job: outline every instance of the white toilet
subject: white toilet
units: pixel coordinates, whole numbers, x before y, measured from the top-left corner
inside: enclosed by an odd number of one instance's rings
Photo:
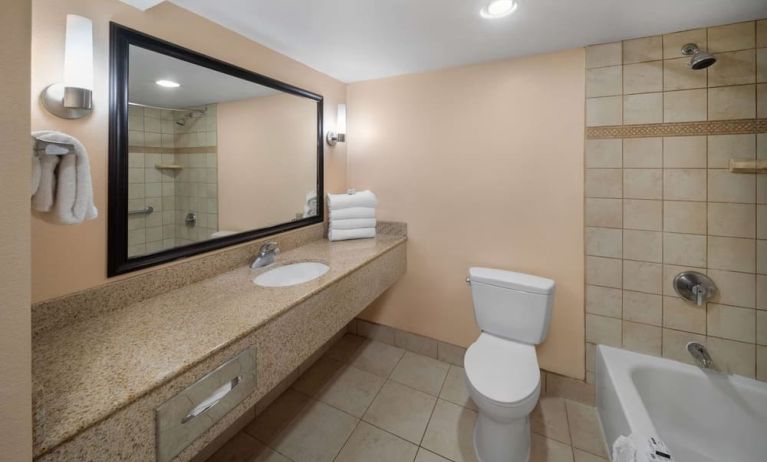
[[[468,348],[464,360],[466,381],[472,398],[480,410],[474,433],[474,445],[479,462],[528,462],[530,451],[530,430],[529,415],[535,407],[540,393],[540,374],[535,347],[546,338],[552,311],[555,284],[552,280],[530,275],[495,269],[472,267],[469,274],[476,320],[482,332],[478,339]]]

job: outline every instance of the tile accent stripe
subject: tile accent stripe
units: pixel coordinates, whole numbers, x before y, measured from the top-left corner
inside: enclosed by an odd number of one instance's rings
[[[648,137],[681,136],[740,134],[767,133],[767,119],[744,119],[740,120],[724,120],[689,122],[609,126],[586,127],[586,139],[594,139],[635,138]]]

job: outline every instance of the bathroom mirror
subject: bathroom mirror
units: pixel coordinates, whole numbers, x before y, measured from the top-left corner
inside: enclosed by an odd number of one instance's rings
[[[111,24],[109,204],[108,271],[110,276],[127,272],[323,221],[323,189],[322,96],[117,25]]]

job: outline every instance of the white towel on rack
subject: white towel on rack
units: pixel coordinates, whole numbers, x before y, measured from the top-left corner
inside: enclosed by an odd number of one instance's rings
[[[347,194],[328,194],[328,205],[329,209],[334,210],[355,207],[376,207],[378,204],[375,194],[368,190]]]
[[[33,154],[31,157],[31,180],[30,189],[31,195],[35,194],[40,184],[41,174],[41,164],[38,156]]]
[[[53,219],[62,224],[78,224],[84,221],[96,218],[98,213],[93,201],[93,189],[87,151],[80,141],[69,135],[54,131],[38,131],[31,134],[35,139],[46,142],[69,145],[73,147],[69,154],[58,156],[40,153],[41,171],[40,183],[33,198],[33,204],[36,210],[43,212],[54,211]],[[59,164],[57,170],[54,162]],[[49,198],[53,198],[51,206]]]
[[[331,219],[329,227],[332,230],[368,228],[376,228],[376,218],[360,218],[358,219],[340,219],[342,220]]]
[[[372,207],[350,207],[352,208],[336,209],[330,209],[329,216],[330,220],[356,219],[375,218],[376,214],[376,209]]]
[[[372,238],[376,236],[376,228],[359,228],[357,229],[330,229],[328,233],[328,239],[331,241],[336,241],[353,239]]]

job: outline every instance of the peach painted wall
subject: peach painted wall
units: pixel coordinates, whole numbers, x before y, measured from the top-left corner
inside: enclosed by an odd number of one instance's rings
[[[408,222],[408,272],[402,280],[363,314],[365,319],[468,347],[478,336],[469,289],[464,282],[470,265],[504,268],[553,278],[557,284],[555,310],[548,340],[539,349],[539,362],[544,369],[578,378],[584,378],[583,197],[584,51],[577,50],[352,84],[347,93],[349,112],[348,161],[349,187],[374,190],[380,199],[379,218]]]
[[[287,94],[281,94],[218,104],[218,144],[219,230],[231,230],[240,231],[271,226],[295,219],[296,212],[302,215],[307,192],[316,191],[316,154],[317,150],[316,101]]]
[[[94,181],[95,201],[100,213],[99,219],[76,226],[52,225],[34,217],[32,224],[32,301],[39,301],[106,283],[107,208],[108,72],[108,44],[109,22],[114,21],[180,45],[312,91],[325,96],[325,122],[333,127],[337,104],[345,102],[345,84],[262,46],[244,37],[167,2],[144,13],[116,0],[34,0],[33,4],[32,41],[32,81],[31,86],[32,130],[53,129],[67,132],[79,138],[89,150]],[[38,99],[41,90],[49,84],[61,80],[63,64],[63,47],[66,13],[80,14],[94,20],[95,66],[94,113],[86,119],[69,121],[54,117],[41,108]],[[346,179],[346,158],[345,145],[325,152],[325,182],[327,191],[344,191]]]
[[[30,222],[29,214],[30,170],[29,106],[26,96],[29,92],[30,62],[31,8],[29,0],[8,0],[3,2],[3,13],[0,17],[0,76],[0,158],[0,184],[3,190],[0,199],[0,278],[0,459],[9,462],[26,462],[32,459],[32,410],[30,290]]]

